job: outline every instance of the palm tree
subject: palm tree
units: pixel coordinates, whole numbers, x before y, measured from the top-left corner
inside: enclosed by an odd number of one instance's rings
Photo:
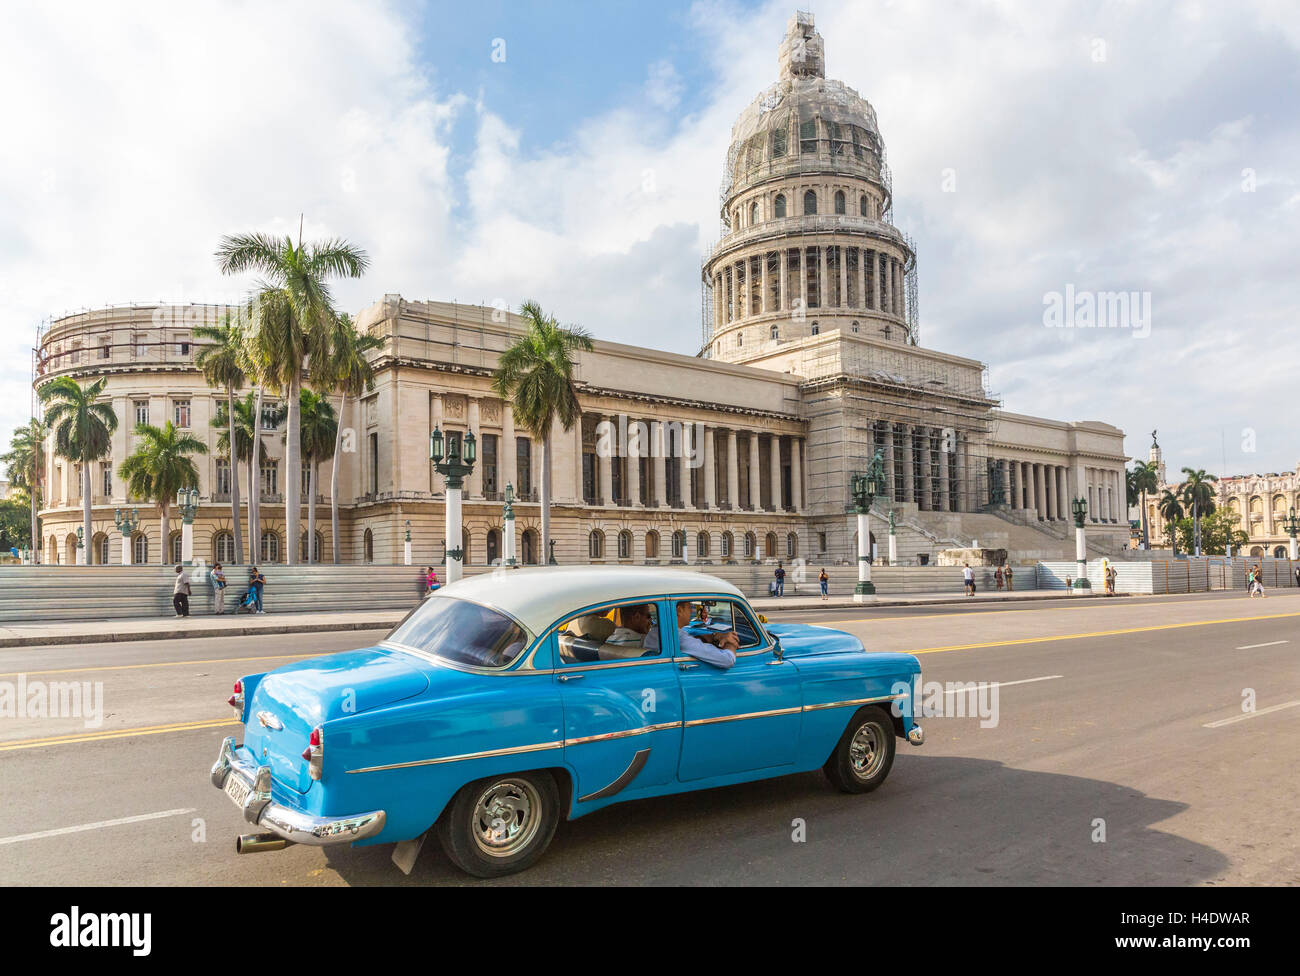
[[[111,437],[119,422],[110,402],[99,402],[108,378],[103,377],[83,387],[69,376],[62,376],[41,387],[38,393],[45,405],[45,422],[54,435],[56,455],[82,466],[83,522],[83,546],[91,545],[91,464],[108,456],[111,449]]]
[[[339,429],[338,419],[327,397],[308,389],[302,389],[300,397],[300,440],[305,461],[309,468],[307,550],[303,561],[309,563],[315,562],[315,509],[319,463],[332,457]]]
[[[225,404],[219,405],[216,416],[211,422],[213,427],[222,431],[215,446],[218,452],[232,458],[232,466],[237,462],[245,465],[250,486],[249,511],[249,561],[251,565],[259,561],[259,505],[258,496],[260,460],[254,460],[254,445],[260,442],[259,426],[277,427],[283,423],[287,411],[283,404],[263,405],[260,389],[258,393],[249,392],[245,397],[233,400],[233,426]],[[229,444],[233,430],[235,448],[232,456]],[[263,422],[260,426],[254,419],[260,417]]]
[[[160,565],[168,562],[168,550],[170,505],[180,489],[197,488],[199,481],[198,471],[189,454],[207,454],[207,444],[193,435],[182,434],[170,420],[161,428],[145,423],[138,424],[133,432],[140,440],[135,451],[122,462],[118,470],[132,496],[154,501],[160,508],[161,524]]]
[[[301,231],[297,247],[289,236],[282,239],[256,233],[222,237],[217,253],[223,273],[234,274],[250,271],[262,274],[264,281],[258,296],[259,311],[255,341],[263,356],[267,379],[283,389],[288,408],[286,448],[286,469],[296,473],[300,467],[299,394],[305,377],[318,385],[329,385],[329,347],[336,315],[327,281],[334,277],[360,278],[370,263],[365,251],[346,241],[338,239],[302,244]],[[289,540],[299,538],[300,498],[297,489],[286,494],[286,524]],[[286,562],[292,564],[296,555],[294,545],[287,545]]]
[[[1183,503],[1192,509],[1195,555],[1201,556],[1201,541],[1200,518],[1202,514],[1208,515],[1213,513],[1214,507],[1215,490],[1212,483],[1218,480],[1216,476],[1209,475],[1202,469],[1192,469],[1184,466],[1181,472],[1188,477],[1182,488]]]
[[[382,344],[382,339],[376,335],[359,333],[346,312],[338,316],[331,347],[332,355],[331,374],[333,387],[341,396],[334,448],[332,455],[331,496],[332,557],[334,565],[339,563],[340,542],[338,509],[339,481],[339,468],[342,451],[343,421],[348,397],[359,398],[373,382],[373,371],[365,353]]]
[[[1153,493],[1158,490],[1158,466],[1152,461],[1138,461],[1129,473],[1129,479],[1132,493],[1130,504],[1140,500],[1143,548],[1150,548],[1146,500],[1148,492]]]
[[[1171,545],[1174,556],[1178,554],[1176,531],[1176,523],[1184,517],[1184,512],[1178,495],[1166,488],[1159,502],[1159,511],[1166,524],[1171,540]]]
[[[26,425],[17,429],[11,439],[10,450],[0,457],[7,470],[15,496],[26,496],[30,506],[31,532],[31,556],[33,563],[39,563],[41,547],[37,513],[40,505],[39,491],[45,439],[49,430],[40,418],[32,418]]]
[[[232,516],[233,543],[236,562],[242,562],[244,554],[240,513],[240,491],[237,457],[228,452],[231,442],[236,441],[235,432],[236,417],[234,407],[235,394],[246,383],[244,339],[240,326],[228,315],[220,326],[197,325],[193,331],[195,339],[208,340],[208,344],[200,346],[195,363],[200,367],[209,386],[224,389],[226,394],[225,416],[229,425],[229,433],[225,439],[226,451],[230,466],[230,497]],[[255,484],[250,481],[250,493]]]
[[[553,315],[545,314],[537,302],[524,302],[520,313],[528,329],[501,354],[492,382],[493,391],[503,399],[511,401],[516,420],[542,443],[541,540],[543,555],[549,551],[551,484],[551,432],[555,421],[567,432],[581,419],[581,409],[573,379],[574,353],[593,350],[592,336],[585,329],[561,327]]]

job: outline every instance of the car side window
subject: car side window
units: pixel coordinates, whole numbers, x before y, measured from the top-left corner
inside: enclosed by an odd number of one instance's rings
[[[702,605],[707,612],[707,619],[701,619],[698,614],[692,625],[708,631],[721,632],[732,630],[737,634],[740,650],[757,647],[762,643],[762,636],[747,610],[734,601],[727,600],[705,601]]]
[[[632,602],[577,615],[565,621],[556,631],[559,663],[561,667],[660,656],[663,645],[660,634],[657,607],[654,602]]]

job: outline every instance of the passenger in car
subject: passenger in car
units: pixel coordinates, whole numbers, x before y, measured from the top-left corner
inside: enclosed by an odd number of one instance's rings
[[[704,662],[725,669],[732,667],[736,661],[735,651],[739,648],[739,639],[735,631],[729,631],[707,635],[703,638],[698,637],[688,631],[692,616],[692,604],[688,601],[680,601],[676,606],[678,629],[678,645],[683,652]]]
[[[605,643],[623,646],[636,647],[658,650],[657,632],[652,634],[653,621],[649,604],[634,604],[620,609],[621,624],[610,634]]]

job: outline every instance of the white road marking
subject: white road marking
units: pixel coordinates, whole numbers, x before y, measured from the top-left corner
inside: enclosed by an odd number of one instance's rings
[[[1284,644],[1290,642],[1287,640],[1279,640],[1277,641],[1237,647],[1238,650],[1259,648]]]
[[[1265,708],[1209,723],[1203,724],[1204,728],[1217,728],[1252,718],[1300,705],[1300,699]]]
[[[195,812],[194,808],[170,810],[80,825],[0,838],[0,846],[80,832],[178,816]]]
[[[1001,687],[1063,678],[1063,675],[1052,675],[1028,679],[1023,679],[1005,682],[997,682],[981,683],[977,686],[977,690],[986,687]],[[945,691],[945,695],[962,694],[970,693],[968,688],[966,689],[953,689]]]

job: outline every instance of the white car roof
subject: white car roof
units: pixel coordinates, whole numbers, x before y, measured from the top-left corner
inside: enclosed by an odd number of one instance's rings
[[[562,615],[589,605],[625,599],[650,598],[672,594],[721,593],[744,599],[743,593],[734,585],[716,577],[693,571],[647,567],[601,566],[553,566],[524,569],[495,571],[464,578],[435,592],[430,598],[457,597],[504,610],[537,635]]]

